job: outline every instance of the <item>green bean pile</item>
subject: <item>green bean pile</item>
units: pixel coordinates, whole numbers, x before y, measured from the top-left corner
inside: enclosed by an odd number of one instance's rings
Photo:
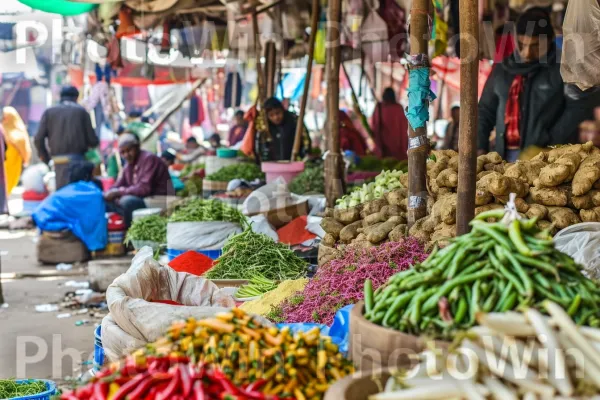
[[[132,241],[152,241],[161,244],[166,243],[166,219],[158,215],[152,215],[150,216],[144,217],[134,220],[127,232],[126,239],[127,244]]]
[[[47,391],[46,384],[41,381],[29,381],[21,383],[18,383],[14,380],[0,380],[0,399],[9,399],[17,397],[32,396]]]
[[[216,265],[204,275],[209,279],[251,279],[259,275],[270,280],[280,280],[297,279],[303,276],[306,272],[307,263],[299,257],[286,245],[274,242],[271,237],[248,230],[230,238],[223,248],[223,253],[217,261]]]
[[[391,277],[387,284],[373,292],[370,282],[365,282],[365,318],[376,324],[413,334],[429,334],[439,338],[448,338],[453,330],[468,328],[474,325],[476,312],[505,312],[525,305],[543,309],[541,303],[547,299],[562,305],[579,325],[600,326],[600,288],[580,272],[580,267],[569,256],[556,250],[552,239],[547,231],[539,231],[536,226],[536,219],[520,221],[489,223],[483,221],[488,218],[501,218],[504,210],[493,210],[480,214],[472,223],[472,232],[454,239],[450,245],[439,251],[435,249],[424,262]]]
[[[243,226],[247,226],[246,217],[238,210],[233,208],[218,200],[211,200],[195,199],[190,201],[180,208],[173,212],[168,222],[191,222],[214,221],[224,221],[238,223]]]

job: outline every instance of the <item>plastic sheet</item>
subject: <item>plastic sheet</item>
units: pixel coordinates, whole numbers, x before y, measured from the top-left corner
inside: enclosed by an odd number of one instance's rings
[[[430,79],[430,68],[414,68],[410,70],[409,81],[408,96],[409,104],[406,116],[412,128],[416,129],[424,127],[429,118],[429,114],[428,103],[436,98],[435,94],[430,89],[431,84]]]
[[[323,324],[309,323],[285,323],[277,324],[278,328],[289,327],[292,333],[303,332],[308,332],[316,327],[320,329],[321,335],[330,336],[333,343],[337,344],[341,353],[345,354],[348,352],[349,334],[350,312],[354,305],[348,305],[337,312],[334,318],[334,321],[331,327]]]
[[[600,247],[600,223],[592,222],[587,222],[570,226],[560,231],[554,238],[556,249],[572,257],[575,261],[583,266],[585,271],[590,278],[595,279],[600,279],[600,254],[598,250]]]
[[[212,222],[169,222],[167,225],[167,248],[177,250],[217,250],[222,249],[229,237],[242,232],[241,225],[230,222],[214,221]]]
[[[568,3],[563,26],[563,44],[561,62],[561,74],[565,83],[571,83],[576,85],[582,90],[586,90],[592,87],[600,85],[600,50],[600,6],[597,0],[576,0]]]

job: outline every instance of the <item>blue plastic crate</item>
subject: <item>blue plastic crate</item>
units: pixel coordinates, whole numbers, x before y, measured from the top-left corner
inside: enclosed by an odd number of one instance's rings
[[[93,369],[98,372],[102,367],[104,365],[105,355],[103,348],[101,336],[101,325],[95,329],[94,333],[95,339],[94,348],[94,352]]]
[[[17,380],[16,383],[31,383],[36,381],[40,381],[45,383],[47,391],[35,395],[23,396],[10,399],[11,400],[50,400],[52,396],[56,394],[57,390],[56,385],[53,381],[40,379],[27,379],[23,380]]]
[[[217,250],[193,250],[210,258],[214,260],[218,259],[221,255],[223,250],[219,249]],[[180,255],[190,250],[183,250],[167,249],[167,255],[169,259],[169,261],[171,261]]]

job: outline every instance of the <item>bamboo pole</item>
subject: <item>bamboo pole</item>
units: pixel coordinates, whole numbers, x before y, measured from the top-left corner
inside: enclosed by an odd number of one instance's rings
[[[259,99],[259,103],[261,108],[265,100],[265,91],[264,78],[262,66],[261,61],[261,50],[259,29],[258,25],[257,14],[255,10],[252,14],[252,21],[254,40],[254,48],[256,60],[257,79]]]
[[[462,43],[461,48],[460,78],[461,84],[460,93],[461,101],[459,130],[459,158],[458,171],[459,175],[457,205],[457,235],[469,233],[469,223],[474,216],[475,207],[477,142],[478,108],[478,45],[479,34],[478,15],[478,0],[460,0],[460,34]]]
[[[275,78],[277,66],[276,63],[277,56],[276,55],[276,47],[275,42],[271,41],[266,44],[265,50],[266,76],[266,97],[269,98],[275,95]]]
[[[142,144],[149,140],[150,137],[152,137],[155,131],[175,112],[181,107],[184,102],[194,91],[202,86],[207,79],[208,78],[199,79],[194,82],[190,91],[170,108],[157,119],[150,129],[150,131],[147,135],[142,141]]]
[[[408,224],[409,228],[413,226],[416,221],[426,216],[427,210],[426,162],[429,151],[429,144],[427,138],[427,129],[426,125],[415,129],[409,123],[409,149],[408,153],[409,193],[409,200],[407,216]],[[414,0],[411,11],[410,36],[410,54],[412,59],[421,58],[417,65],[415,65],[411,68],[428,68],[429,64],[426,57],[428,53],[429,9],[430,0]],[[409,108],[412,106],[409,102]]]
[[[311,19],[311,30],[309,40],[308,60],[307,62],[306,73],[303,90],[298,119],[296,128],[294,145],[292,155],[291,161],[295,161],[299,153],[302,141],[302,137],[304,130],[304,120],[310,86],[312,71],[316,34],[317,33],[320,10],[320,0],[312,0]]]
[[[340,33],[341,15],[341,0],[330,0],[329,5],[327,27],[327,42],[328,46],[327,57],[327,106],[329,145],[329,151],[325,160],[325,192],[328,206],[333,207],[336,200],[342,196],[344,192],[343,171],[343,158],[340,151],[339,122],[339,75],[341,60]]]

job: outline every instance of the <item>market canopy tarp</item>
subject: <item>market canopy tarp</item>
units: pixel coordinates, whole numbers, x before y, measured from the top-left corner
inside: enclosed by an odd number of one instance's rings
[[[89,12],[98,6],[96,4],[80,3],[72,2],[65,0],[18,0],[23,4],[28,6],[34,9],[50,13],[61,14],[59,15],[68,16],[77,15]]]

